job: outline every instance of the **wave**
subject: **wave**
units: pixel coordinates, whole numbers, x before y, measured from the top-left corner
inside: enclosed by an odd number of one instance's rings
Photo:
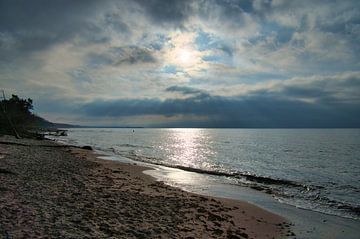
[[[141,145],[131,144],[118,144],[120,145],[116,145],[114,146],[121,147],[136,148],[153,148],[150,146]]]
[[[235,185],[250,187],[255,190],[264,192],[270,194],[279,199],[287,199],[285,200],[279,200],[301,208],[349,218],[356,219],[360,219],[360,206],[348,204],[348,203],[329,199],[320,195],[322,195],[321,191],[325,189],[323,186],[307,184],[289,180],[256,175],[257,174],[251,174],[247,172],[241,172],[237,171],[233,172],[229,172],[217,170],[201,169],[188,166],[164,163],[159,158],[137,155],[134,151],[130,152],[123,151],[118,153],[123,156],[133,160],[171,168],[181,169],[185,171],[216,176],[231,178],[236,179],[241,179]],[[299,199],[304,200],[303,204],[299,203]],[[310,202],[312,206],[307,205],[306,201]]]
[[[272,185],[286,185],[296,187],[301,187],[306,188],[307,186],[301,184],[293,181],[262,176],[257,175],[244,172],[238,172],[240,171],[233,172],[229,172],[216,170],[212,170],[196,168],[188,166],[173,164],[164,163],[158,161],[162,161],[155,157],[141,156],[137,155],[132,151],[130,155],[129,152],[124,153],[118,152],[123,156],[130,158],[134,160],[157,165],[162,166],[170,167],[171,168],[175,168],[187,171],[192,172],[217,176],[234,177],[232,178],[244,179],[248,181],[255,182],[263,184]]]

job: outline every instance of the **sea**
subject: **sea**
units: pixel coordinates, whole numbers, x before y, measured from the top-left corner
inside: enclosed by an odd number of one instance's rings
[[[359,220],[360,216],[360,129],[219,129],[195,128],[68,128],[68,136],[55,138],[61,142],[77,146],[90,145],[100,153],[130,160],[211,176],[220,183],[246,187],[269,194],[279,202],[305,209],[337,216]]]

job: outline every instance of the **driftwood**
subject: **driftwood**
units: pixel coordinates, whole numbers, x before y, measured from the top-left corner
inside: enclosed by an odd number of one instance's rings
[[[13,175],[16,173],[9,171],[10,170],[0,168],[0,173],[3,174],[13,174]]]

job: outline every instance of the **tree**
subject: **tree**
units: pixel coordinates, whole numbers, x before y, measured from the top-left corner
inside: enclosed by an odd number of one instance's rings
[[[11,99],[4,99],[0,102],[1,106],[0,123],[1,128],[0,129],[0,133],[7,134],[13,134],[15,129],[22,131],[25,131],[25,128],[29,126],[34,120],[35,116],[31,111],[33,108],[33,102],[31,98],[25,99],[21,99],[16,95],[12,95]]]

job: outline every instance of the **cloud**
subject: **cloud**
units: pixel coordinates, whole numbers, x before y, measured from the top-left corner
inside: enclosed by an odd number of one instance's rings
[[[88,117],[104,122],[132,117],[137,117],[137,122],[155,122],[157,118],[164,124],[184,121],[216,126],[243,125],[248,126],[301,125],[295,116],[304,121],[304,125],[320,124],[321,120],[338,124],[342,116],[344,125],[356,124],[352,115],[358,116],[359,95],[359,84],[360,26],[359,1],[321,1],[245,0],[169,0],[104,1],[86,0],[74,1],[66,0],[36,0],[32,1],[17,0],[0,2],[0,75],[2,87],[9,91],[33,98],[39,112],[55,115],[51,110],[56,108],[65,113],[61,118],[78,119],[84,123]],[[63,105],[58,107],[62,99]]]
[[[205,93],[204,91],[190,87],[182,86],[172,86],[167,88],[166,87],[166,91],[173,92],[179,92],[185,95],[189,94],[193,95],[194,94]]]
[[[192,11],[191,5],[192,1],[188,0],[169,0],[165,1],[159,0],[135,0],[145,11],[147,15],[154,23],[162,25],[172,24],[176,26],[180,26],[190,15]]]
[[[63,42],[73,37],[81,32],[91,31],[93,33],[100,30],[95,27],[89,20],[88,16],[96,16],[96,9],[98,6],[98,1],[77,1],[76,3],[72,1],[61,1],[57,0],[53,1],[20,1],[16,0],[1,4],[0,25],[0,32],[9,36],[16,42],[16,49],[22,51],[22,53],[43,49],[59,42]]]
[[[302,99],[324,104],[332,103],[341,104],[343,103],[357,105],[355,104],[360,104],[360,97],[358,93],[360,89],[360,72],[347,72],[339,74],[328,76],[314,76],[306,78],[299,78],[297,77],[290,80],[284,81],[274,88],[278,90],[282,93],[281,94],[289,98],[298,99]]]
[[[258,35],[260,27],[257,17],[252,14],[252,6],[250,1],[237,1],[215,0],[211,0],[207,1],[203,0],[204,1],[195,1],[194,7],[195,15],[191,18],[194,23],[201,26],[204,31],[216,34],[220,34],[222,38],[235,39],[249,38]]]
[[[116,65],[128,64],[147,63],[154,63],[157,61],[150,49],[144,48],[142,48],[134,46],[129,46],[131,47],[122,47],[114,48],[110,51],[112,52],[115,59],[112,60],[114,60],[113,64]]]
[[[303,79],[293,79],[279,85],[266,89],[258,89],[250,94],[243,96],[237,96],[229,97],[206,94],[206,97],[198,97],[205,92],[190,87],[173,86],[165,90],[192,96],[184,99],[125,99],[105,101],[100,100],[89,103],[80,107],[86,115],[93,117],[117,117],[142,116],[156,115],[168,117],[179,116],[198,116],[207,120],[202,123],[210,127],[360,127],[360,98],[357,93],[360,89],[360,72],[329,77],[323,77]],[[351,86],[352,91],[344,92],[339,92],[338,88]],[[185,119],[183,126],[187,126],[187,124]]]
[[[249,38],[241,44],[239,44],[237,58],[246,55],[247,60],[254,62],[259,66],[263,68],[266,66],[271,67],[270,71],[277,72],[282,71],[292,75],[307,74],[314,74],[328,72],[339,72],[359,69],[358,58],[360,50],[359,44],[357,43],[360,36],[356,29],[359,23],[360,17],[359,10],[360,6],[359,1],[326,1],[326,3],[319,1],[288,1],[276,0],[272,1],[262,0],[255,0],[253,3],[253,9],[251,15],[261,27],[258,30],[258,35]]]
[[[175,92],[179,93],[183,96],[190,98],[194,100],[202,100],[206,98],[211,97],[211,95],[207,92],[206,91],[190,87],[182,86],[172,86],[167,88],[166,87],[165,91],[170,92]]]
[[[213,127],[358,127],[360,124],[359,120],[360,110],[358,106],[354,105],[342,108],[330,107],[298,101],[279,99],[267,96],[255,96],[243,99],[239,98],[211,97],[200,100],[194,98],[182,99],[169,99],[162,101],[153,99],[133,100],[100,101],[87,104],[82,109],[88,117],[121,117],[136,116],[143,115],[145,120],[147,115],[162,115],[168,117],[179,115],[187,115],[206,116],[207,121],[201,122],[205,125]],[[182,125],[187,128],[186,116]],[[169,122],[164,121],[165,124]]]

